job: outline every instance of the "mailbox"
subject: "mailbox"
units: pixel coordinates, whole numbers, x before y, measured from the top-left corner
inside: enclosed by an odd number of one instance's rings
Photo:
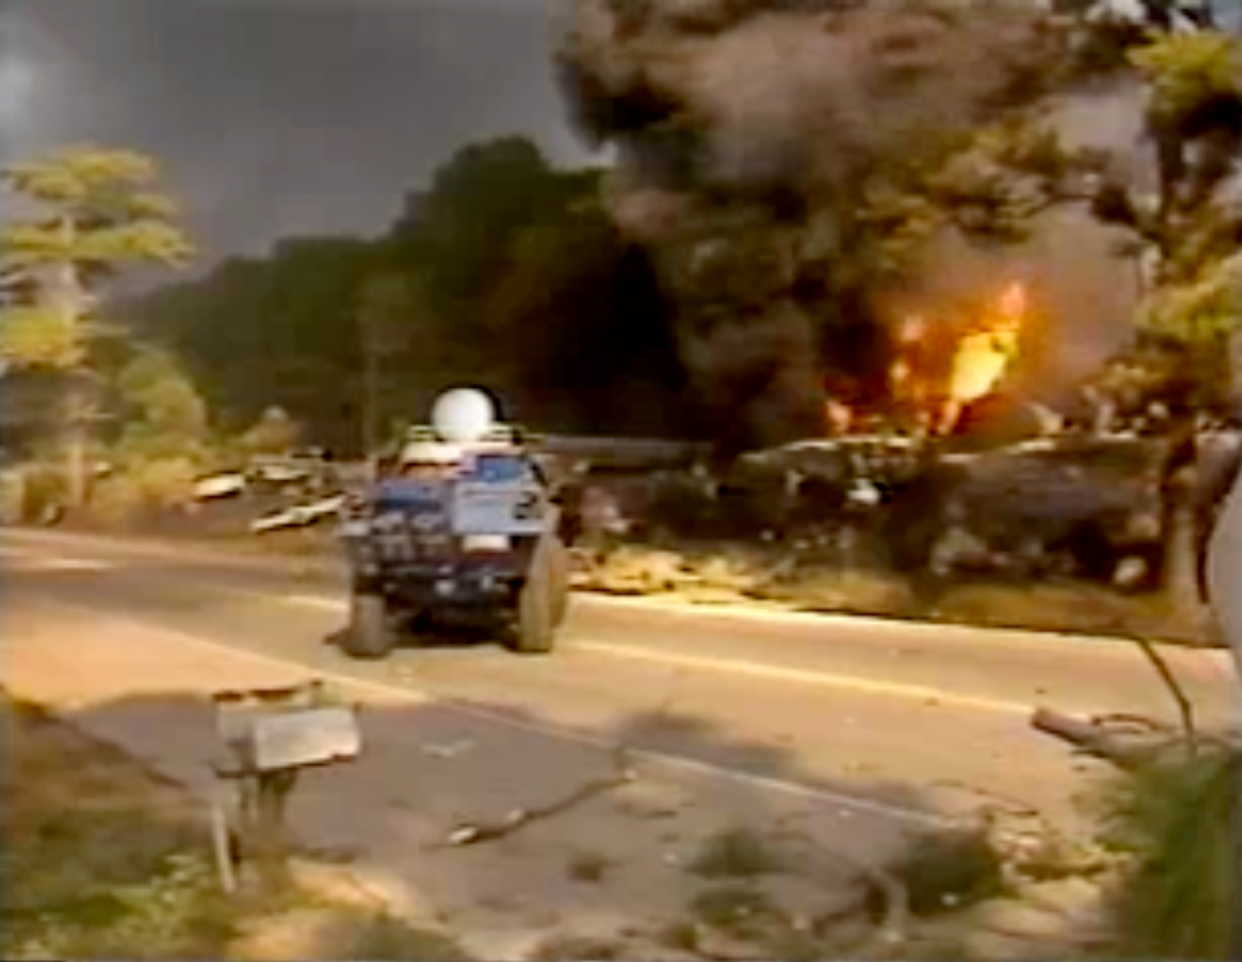
[[[286,806],[301,769],[328,766],[356,758],[362,750],[356,706],[334,702],[320,681],[278,688],[221,691],[213,696],[216,712],[216,728],[225,752],[214,764],[215,774],[237,786],[237,805],[232,827],[223,812],[218,810],[217,852],[223,884],[230,892],[234,886],[232,862],[253,852],[264,880],[272,881],[279,875],[286,858]]]

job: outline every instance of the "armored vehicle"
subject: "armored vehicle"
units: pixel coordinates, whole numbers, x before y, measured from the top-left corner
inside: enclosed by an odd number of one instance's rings
[[[482,618],[498,629],[513,649],[522,653],[545,653],[553,649],[555,633],[567,612],[569,567],[560,502],[519,427],[497,422],[491,397],[475,389],[459,388],[440,396],[434,407],[431,425],[411,429],[391,473],[374,481],[347,511],[343,532],[351,569],[350,621],[340,646],[357,658],[383,658],[393,650],[405,629],[451,615]]]

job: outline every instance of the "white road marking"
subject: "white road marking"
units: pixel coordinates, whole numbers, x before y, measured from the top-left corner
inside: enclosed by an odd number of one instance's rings
[[[23,572],[84,571],[107,571],[117,568],[115,563],[95,558],[89,559],[51,555],[33,550],[4,545],[0,545],[0,568]]]
[[[330,669],[317,668],[292,660],[234,647],[195,634],[155,625],[160,635],[176,643],[270,668],[292,669],[343,687],[409,703],[435,705],[448,712],[529,734],[610,753],[615,752],[618,746],[608,740],[546,724],[512,717],[504,713],[442,697],[412,685],[398,685],[366,679]],[[851,814],[846,809],[886,818],[906,824],[943,828],[959,824],[959,820],[923,811],[723,766],[657,750],[631,749],[628,754],[634,759],[685,771],[725,779],[755,788],[806,799],[818,803],[837,807],[836,815],[846,820]],[[152,626],[131,617],[109,613],[109,620],[125,622],[151,630]],[[97,613],[88,606],[58,601],[56,605]]]

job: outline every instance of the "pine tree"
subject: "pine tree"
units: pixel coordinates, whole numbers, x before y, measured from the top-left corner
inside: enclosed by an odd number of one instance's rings
[[[89,473],[86,454],[94,416],[91,344],[102,331],[94,312],[104,285],[125,270],[142,264],[183,265],[192,255],[191,244],[176,223],[176,208],[168,197],[151,189],[160,174],[154,160],[136,152],[84,146],[68,149],[36,161],[12,165],[0,173],[0,182],[15,198],[16,217],[0,228],[0,273],[5,297],[0,303],[0,356],[14,369],[56,373],[63,385],[60,421],[70,504],[75,507],[85,502]]]

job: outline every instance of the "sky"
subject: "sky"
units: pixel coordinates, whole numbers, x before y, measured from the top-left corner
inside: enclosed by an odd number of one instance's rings
[[[555,162],[578,163],[589,157],[570,129],[551,75],[552,26],[547,0],[0,0],[0,164],[80,141],[137,148],[162,160],[170,190],[182,201],[193,236],[210,261],[228,253],[260,253],[281,236],[324,232],[377,233],[395,216],[405,192],[423,185],[435,167],[465,142],[516,131],[533,137]],[[1236,17],[1242,0],[1216,0]]]
[[[546,0],[0,0],[0,162],[32,157],[59,146],[87,142],[143,150],[162,161],[168,187],[181,201],[194,237],[210,260],[228,253],[261,253],[277,238],[294,234],[380,232],[397,215],[404,193],[425,183],[435,167],[466,142],[511,132],[529,135],[557,162],[577,163],[589,157],[569,127],[551,72],[552,25]]]

